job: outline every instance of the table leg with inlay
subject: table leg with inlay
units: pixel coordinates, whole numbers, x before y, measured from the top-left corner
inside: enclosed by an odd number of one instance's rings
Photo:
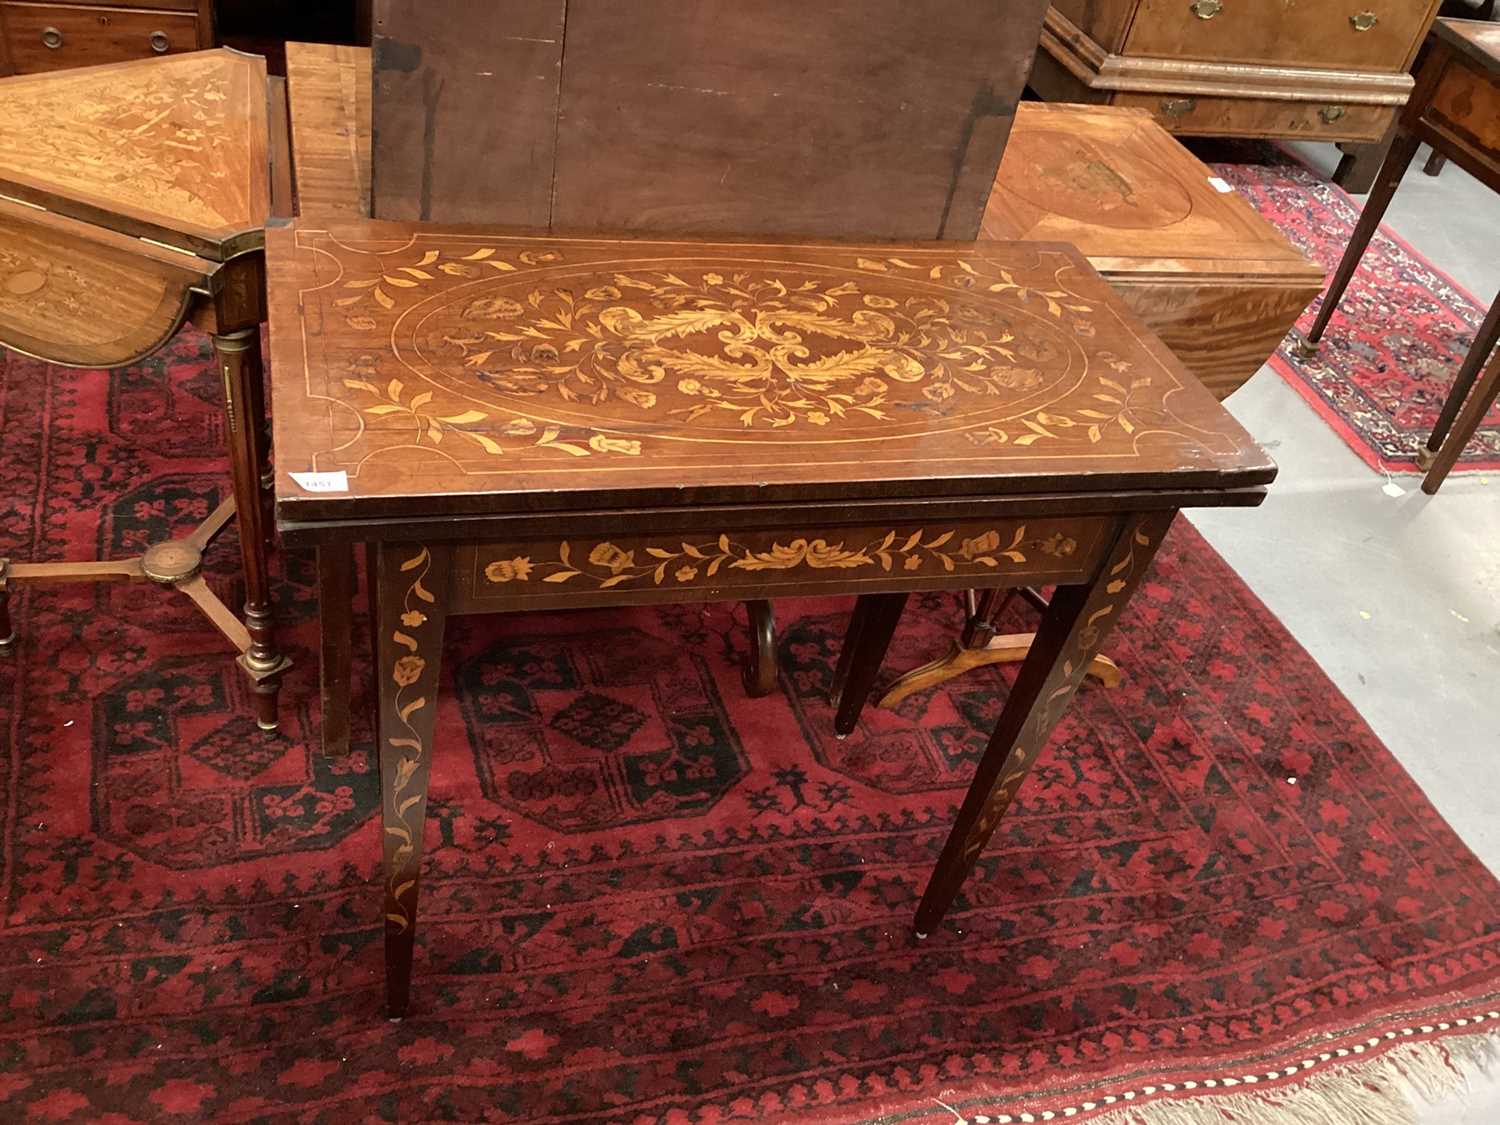
[[[375,565],[379,619],[375,622],[377,730],[383,828],[385,951],[388,1016],[401,1019],[408,1007],[425,821],[439,690],[443,640],[449,611],[452,549],[448,546],[398,543],[371,548],[378,554]]]
[[[926,937],[940,923],[1043,749],[1145,574],[1175,514],[1167,511],[1125,519],[1104,563],[1089,584],[1059,585],[979,764],[956,821],[931,876],[913,924],[918,937]],[[874,674],[883,659],[891,632],[865,629],[852,641],[868,651],[854,659],[865,669],[865,691],[851,674],[839,719],[852,730]]]

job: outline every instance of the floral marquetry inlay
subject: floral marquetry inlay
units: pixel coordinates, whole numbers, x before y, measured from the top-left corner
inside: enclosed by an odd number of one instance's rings
[[[107,210],[138,215],[166,226],[232,234],[262,226],[266,208],[264,61],[228,51],[211,51],[82,70],[19,77],[0,81],[0,179],[62,195]]]
[[[1045,582],[1078,580],[1094,565],[1101,525],[1096,521],[1041,518],[1036,520],[877,528],[822,528],[783,532],[720,533],[717,537],[620,536],[493,544],[473,548],[472,560],[458,563],[475,601],[530,599],[564,601],[610,591],[641,592],[691,600],[738,588],[793,583],[808,590],[828,583],[846,589],[865,581],[954,584],[1034,580]]]
[[[618,482],[620,472],[658,474],[651,483],[710,485],[726,477],[768,483],[824,465],[842,479],[889,471],[903,477],[963,474],[1007,462],[1081,457],[1129,465],[1178,448],[1197,460],[1242,448],[1242,438],[1195,425],[1179,402],[1218,422],[1208,398],[1124,312],[1121,303],[1075,251],[1051,244],[869,247],[518,238],[369,222],[339,231],[299,228],[270,235],[274,340],[283,344],[276,401],[301,400],[295,421],[279,408],[277,446],[283,465],[348,472],[352,488],[411,489],[417,477],[466,491],[537,490]]]

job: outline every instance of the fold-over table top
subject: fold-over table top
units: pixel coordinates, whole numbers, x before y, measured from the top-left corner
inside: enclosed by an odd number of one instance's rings
[[[259,245],[268,210],[266,69],[262,58],[224,49],[0,79],[0,193],[114,230],[146,237],[217,260]]]
[[[772,244],[508,236],[469,229],[352,221],[330,227],[311,221],[268,232],[278,513],[283,521],[508,513],[671,505],[1103,492],[1128,488],[1220,491],[1264,485],[1276,472],[1268,456],[1133,316],[1073,247],[1048,243]],[[347,492],[308,491],[292,473],[346,473]]]

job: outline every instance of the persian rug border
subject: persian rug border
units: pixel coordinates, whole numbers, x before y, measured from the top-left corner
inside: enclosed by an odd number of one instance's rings
[[[1295,392],[1365,465],[1378,473],[1421,475],[1425,472],[1417,465],[1415,445],[1409,454],[1389,457],[1330,403],[1313,378],[1304,372],[1304,365],[1323,362],[1319,357],[1307,361],[1289,351],[1292,341],[1300,337],[1300,324],[1268,359],[1268,365]],[[1382,222],[1375,240],[1386,239],[1478,309],[1481,316],[1488,305],[1389,226]],[[1364,204],[1332,181],[1300,154],[1282,144],[1276,143],[1269,146],[1289,162],[1316,177],[1357,214]],[[1460,459],[1453,472],[1457,474],[1473,474],[1500,471],[1500,457],[1471,457]],[[1315,314],[1323,299],[1321,294],[1309,306],[1300,320]],[[1427,434],[1416,435],[1417,445],[1424,444]],[[1273,226],[1277,225],[1271,216],[1263,215]],[[1331,266],[1324,284],[1333,275]]]
[[[943,1088],[923,1100],[930,1103],[852,1121],[850,1125],[904,1125],[915,1122],[946,1122],[952,1125],[1023,1125],[1061,1120],[1091,1121],[1099,1125],[1175,1125],[1200,1120],[1222,1122],[1229,1098],[1254,1098],[1262,1111],[1290,1110],[1288,1122],[1304,1120],[1288,1102],[1307,1097],[1317,1102],[1307,1119],[1321,1121],[1340,1108],[1323,1087],[1337,1081],[1365,1089],[1365,1101],[1380,1104],[1393,1124],[1417,1121],[1407,1092],[1394,1087],[1388,1074],[1371,1073],[1383,1062],[1432,1102],[1462,1087],[1475,1069],[1485,1069],[1500,1057],[1500,990],[1486,996],[1396,1013],[1338,1033],[1321,1033],[1243,1058],[1154,1068],[1144,1065],[1127,1074],[1102,1081],[1081,1079],[1046,1095],[960,1094]]]

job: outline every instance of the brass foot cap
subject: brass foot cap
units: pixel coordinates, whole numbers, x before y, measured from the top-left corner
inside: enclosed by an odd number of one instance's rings
[[[171,585],[185,581],[199,573],[202,561],[201,552],[191,544],[181,540],[155,544],[148,548],[141,557],[142,571],[147,578],[160,584]]]
[[[918,931],[913,934],[918,941],[926,941],[929,935],[923,932]]]
[[[1320,342],[1310,340],[1305,337],[1299,337],[1294,346],[1295,353],[1303,358],[1312,358],[1318,354],[1320,347]]]
[[[16,640],[16,633],[13,631],[10,635],[0,639],[0,651],[4,651],[10,649]]]
[[[1437,452],[1425,446],[1418,450],[1416,457],[1416,463],[1419,468],[1425,471],[1431,468],[1437,456]]]
[[[262,720],[257,720],[257,725],[260,730],[273,733],[279,731],[279,721],[273,721],[269,722]]]

